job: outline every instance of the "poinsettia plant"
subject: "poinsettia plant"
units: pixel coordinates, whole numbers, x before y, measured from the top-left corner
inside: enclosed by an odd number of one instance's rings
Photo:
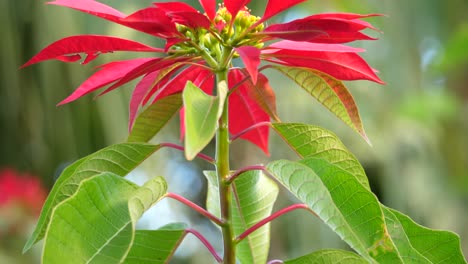
[[[129,103],[129,132],[128,142],[110,146],[75,162],[63,171],[48,197],[35,230],[25,247],[25,251],[44,238],[43,263],[167,263],[182,240],[189,233],[197,236],[212,254],[215,261],[226,263],[267,263],[270,240],[269,222],[295,209],[304,209],[322,220],[353,248],[356,252],[326,249],[290,260],[283,263],[336,263],[346,261],[357,263],[465,263],[457,235],[446,231],[431,230],[418,225],[405,215],[381,204],[371,190],[362,166],[333,133],[317,126],[281,122],[276,109],[276,97],[263,70],[271,69],[294,81],[319,102],[367,140],[355,101],[342,81],[365,80],[382,83],[375,72],[358,53],[364,50],[342,44],[354,41],[374,39],[361,31],[375,28],[363,19],[379,14],[326,13],[313,15],[281,24],[267,24],[270,18],[306,0],[268,0],[262,17],[254,16],[247,7],[249,0],[226,0],[218,6],[215,0],[201,0],[202,12],[183,2],[157,3],[127,15],[99,2],[91,0],[58,0],[48,3],[78,10],[165,40],[166,45],[160,48],[113,36],[83,35],[67,37],[50,44],[31,59],[24,66],[52,59],[87,64],[101,54],[120,51],[145,52],[155,56],[110,62],[103,65],[59,105],[71,102],[89,93],[99,90],[104,94],[140,77]],[[155,177],[140,187],[122,178],[163,146],[183,150],[187,159],[201,158],[214,165],[214,170],[205,172],[208,184],[206,209],[177,194],[168,192],[165,178]],[[222,230],[224,252],[220,255],[201,233],[183,223],[174,223],[155,230],[139,230],[135,228],[137,221],[146,210],[164,198],[175,199],[189,206],[210,220]],[[299,156],[299,161],[279,160],[232,170],[229,157],[231,142],[240,138],[255,144],[268,155],[269,131],[277,133]],[[162,143],[155,145],[147,143],[179,112],[184,145]],[[272,213],[279,185],[291,192],[301,202]],[[214,158],[201,152],[213,139],[217,144]],[[238,57],[244,67],[234,67],[232,61]]]

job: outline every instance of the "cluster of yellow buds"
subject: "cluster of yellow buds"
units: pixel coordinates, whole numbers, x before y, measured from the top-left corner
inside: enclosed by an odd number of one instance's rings
[[[178,24],[177,29],[187,40],[174,45],[171,49],[188,54],[195,54],[200,53],[200,49],[202,49],[215,59],[220,58],[224,46],[227,47],[253,46],[259,48],[263,47],[263,43],[256,33],[261,32],[264,28],[264,23],[257,24],[261,17],[251,15],[249,8],[245,8],[239,12],[233,22],[231,13],[221,4],[213,20],[213,24],[209,30],[202,28],[193,29],[183,25]]]

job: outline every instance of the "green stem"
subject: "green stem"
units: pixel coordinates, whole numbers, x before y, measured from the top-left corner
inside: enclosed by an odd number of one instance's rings
[[[229,153],[229,145],[230,143],[228,125],[228,100],[226,100],[223,108],[223,112],[219,122],[219,128],[216,135],[216,168],[219,190],[220,206],[221,218],[224,224],[221,228],[222,229],[224,248],[224,257],[223,259],[225,264],[236,264],[234,236],[232,222],[232,218],[230,204],[231,206],[231,189],[228,180],[230,176]],[[228,74],[228,69],[227,67],[217,72],[216,76],[217,78],[217,84],[223,81],[227,82]]]

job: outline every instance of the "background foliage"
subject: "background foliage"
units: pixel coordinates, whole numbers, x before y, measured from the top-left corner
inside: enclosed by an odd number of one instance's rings
[[[332,1],[308,1],[276,21],[289,20],[312,13],[332,11],[364,13],[385,13],[388,17],[372,18],[372,23],[384,32],[378,41],[363,43],[368,52],[364,55],[371,65],[381,71],[380,77],[388,84],[383,87],[363,81],[348,84],[358,103],[368,136],[374,145],[372,149],[354,132],[304,94],[303,90],[279,74],[271,71],[271,83],[277,94],[279,115],[282,121],[316,124],[334,131],[355,154],[363,164],[370,179],[371,187],[383,203],[408,214],[419,223],[432,228],[449,229],[461,235],[463,252],[468,255],[468,127],[468,51],[468,21],[464,13],[468,8],[468,2],[464,0],[441,1],[437,0],[391,1],[336,0]],[[19,71],[18,67],[48,43],[66,36],[76,34],[109,34],[133,39],[157,46],[156,40],[143,35],[72,10],[44,5],[39,1],[26,0],[18,1],[0,1],[0,123],[0,167],[12,167],[41,176],[45,185],[50,187],[63,167],[80,158],[106,146],[123,141],[127,138],[128,100],[132,86],[117,90],[95,101],[89,96],[71,104],[56,108],[55,104],[62,100],[92,72],[93,66],[103,63],[112,56],[125,57],[124,53],[103,55],[93,64],[86,66],[49,62]],[[347,248],[342,241],[318,220],[304,212],[296,211],[281,218],[272,224],[271,258],[291,258],[325,247]],[[181,152],[162,150],[157,156],[158,162],[151,160],[144,163],[131,177],[138,182],[143,182],[146,177],[165,175],[169,183],[169,190],[180,193],[200,204],[204,204],[207,183],[201,171],[207,168],[205,163],[187,163]],[[210,240],[217,245],[219,231],[207,221],[178,203],[162,202],[154,210],[172,210],[167,221],[153,222],[150,217],[139,222],[140,226],[157,228],[171,221],[184,221],[207,233]],[[15,240],[0,238],[0,263],[31,263],[34,253],[19,257],[25,238],[29,233],[29,227],[25,227]],[[266,162],[269,158],[248,143],[239,142],[233,145],[232,164],[234,169],[255,162]],[[188,239],[179,251],[175,263],[197,263],[197,257],[204,258],[208,254],[197,241]],[[271,148],[275,150],[272,159],[294,159],[294,155],[278,137],[272,137]],[[130,1],[107,1],[102,1],[128,13],[151,2],[150,0]],[[178,142],[178,121],[174,120],[154,142],[168,141]],[[264,1],[254,1],[250,6],[255,14],[261,14]],[[277,201],[290,204],[294,198],[286,197]],[[285,190],[280,190],[280,196],[287,196]],[[286,204],[276,204],[274,208],[281,208]]]

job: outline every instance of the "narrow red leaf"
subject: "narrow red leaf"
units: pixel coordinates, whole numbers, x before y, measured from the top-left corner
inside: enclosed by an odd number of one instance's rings
[[[307,1],[305,0],[291,0],[287,1],[283,0],[268,0],[268,3],[265,10],[264,14],[258,23],[260,23],[267,20],[272,17],[298,4]]]
[[[354,52],[349,52],[345,46],[336,44],[313,44],[316,45],[330,46],[323,51],[311,50],[313,51],[287,49],[273,50],[270,51],[266,50],[264,54],[266,60],[283,65],[297,67],[305,67],[311,69],[315,69],[328,74],[339,80],[368,80],[383,84],[383,83],[370,67],[364,59]],[[272,58],[276,58],[278,60],[273,60]],[[314,43],[306,43],[310,45]],[[347,48],[354,49],[349,47]]]
[[[199,0],[200,3],[204,9],[207,15],[210,19],[210,20],[214,20],[214,19],[216,15],[216,0]]]
[[[313,51],[334,52],[351,52],[353,53],[364,52],[365,50],[361,48],[356,48],[344,45],[338,44],[326,44],[316,43],[300,42],[284,40],[272,44],[264,49],[261,54],[265,54],[270,52],[269,50],[274,53],[278,50],[284,50],[307,51]]]
[[[322,14],[317,14],[313,15],[313,17],[318,18],[338,18],[350,20],[363,18],[379,16],[385,16],[382,14],[365,14],[345,13],[320,13]]]
[[[130,100],[129,109],[129,130],[130,132],[133,125],[139,108],[141,104],[143,99],[147,93],[149,89],[155,85],[155,81],[159,73],[159,71],[155,71],[150,73],[149,73],[143,77],[141,81],[137,84],[133,92]]]
[[[169,15],[172,19],[173,22],[187,26],[191,28],[202,28],[209,29],[211,24],[210,20],[204,15],[197,12],[174,12],[169,14]]]
[[[137,78],[150,72],[162,69],[171,65],[179,62],[188,60],[187,58],[183,58],[167,59],[156,58],[141,65],[135,68],[129,72],[117,82],[108,88],[103,92],[99,94],[100,96],[109,92]]]
[[[141,9],[124,18],[120,19],[118,23],[131,28],[150,34],[156,36],[164,38],[169,38],[180,37],[180,35],[171,19],[167,14],[165,10],[155,7],[150,7]]]
[[[120,18],[122,18],[126,15],[111,7],[96,1],[92,0],[57,0],[52,2],[48,2],[47,4],[63,6],[78,10],[84,12],[106,19],[112,21],[116,21]]]
[[[112,62],[104,65],[99,66],[100,70],[94,74],[90,77],[84,82],[69,96],[57,105],[62,105],[68,103],[77,99],[87,94],[97,90],[102,87],[120,79],[133,69],[153,59],[145,58],[140,59],[136,59],[121,61]]]
[[[269,116],[259,105],[256,101],[249,96],[248,90],[251,89],[252,84],[249,82],[245,82],[235,90],[229,97],[229,130],[231,134],[237,134],[249,127],[260,122],[270,121]],[[249,141],[256,145],[268,155],[269,155],[268,147],[269,127],[261,126],[250,131],[242,135],[241,138]],[[241,70],[235,69],[230,72],[229,77],[229,86],[232,87],[244,79],[245,77]]]
[[[246,6],[250,1],[251,0],[224,0],[224,3],[227,9],[231,14],[232,16],[232,20],[234,20],[240,10]]]
[[[42,50],[21,67],[25,67],[45,60],[58,59],[63,60],[63,56],[74,55],[78,53],[85,53],[89,56],[93,56],[102,53],[117,51],[126,51],[149,52],[163,52],[162,49],[152,47],[136,42],[129,40],[114,37],[95,35],[79,35],[64,38],[51,44]],[[72,58],[76,60],[76,56]]]
[[[370,23],[357,19],[347,19],[342,16],[334,14],[330,14],[328,15],[315,15],[300,19],[294,20],[290,22],[281,24],[275,24],[268,27],[261,34],[276,38],[280,38],[297,41],[305,41],[327,43],[344,43],[359,40],[370,40],[374,39],[358,31],[368,28],[375,29]],[[366,17],[356,15],[352,14],[356,17]],[[350,13],[348,17],[352,17]]]
[[[152,4],[168,12],[197,12],[199,11],[188,4],[183,2],[167,2],[157,3],[158,2]]]
[[[193,82],[197,86],[201,88],[200,85],[206,78],[213,75],[212,72],[204,68],[195,66],[190,66],[178,74],[162,88],[158,90],[155,96],[154,102],[169,95],[182,91],[189,80]],[[207,88],[202,89],[207,93],[212,94],[212,90],[213,84],[211,84],[211,91],[206,91]]]
[[[252,46],[243,46],[241,47],[235,48],[236,52],[238,52],[248,72],[251,77],[252,83],[255,84],[257,83],[258,68],[260,64],[260,55],[261,51],[257,48]]]

